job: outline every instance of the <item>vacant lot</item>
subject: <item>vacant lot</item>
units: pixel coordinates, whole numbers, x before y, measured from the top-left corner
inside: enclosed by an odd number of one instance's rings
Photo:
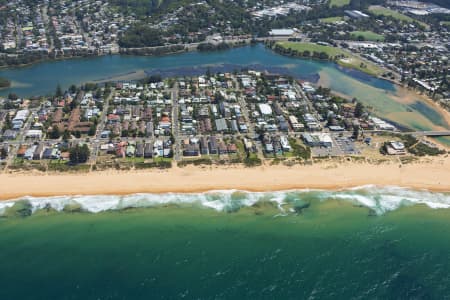
[[[420,21],[414,19],[397,11],[387,8],[380,6],[373,5],[375,6],[369,6],[369,12],[370,12],[375,15],[380,16],[389,16],[398,20],[404,21],[409,23],[416,22],[425,27],[429,27],[428,26],[427,24]]]
[[[350,4],[350,0],[330,0],[329,6],[331,7],[334,6],[339,7],[344,6]]]
[[[371,31],[354,31],[351,33],[353,39],[359,39],[357,38],[361,36],[365,39],[363,40],[372,41],[384,41],[384,36]]]
[[[326,23],[331,23],[338,22],[343,20],[343,17],[337,16],[335,17],[331,17],[319,19],[321,21],[319,22]]]
[[[321,45],[313,43],[293,42],[280,42],[276,44],[278,44],[287,49],[289,48],[293,50],[297,50],[300,53],[306,51],[308,51],[312,53],[315,52],[325,52],[328,56],[333,57],[340,55],[348,55],[348,52],[337,47],[336,47]]]

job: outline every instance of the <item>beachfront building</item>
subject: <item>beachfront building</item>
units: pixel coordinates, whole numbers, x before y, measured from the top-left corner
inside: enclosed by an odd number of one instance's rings
[[[386,152],[390,155],[402,155],[406,154],[406,150],[405,146],[402,142],[396,141],[392,141],[386,144]]]
[[[309,146],[312,147],[325,147],[330,148],[334,145],[333,144],[331,136],[327,133],[303,133],[302,136],[303,141]]]

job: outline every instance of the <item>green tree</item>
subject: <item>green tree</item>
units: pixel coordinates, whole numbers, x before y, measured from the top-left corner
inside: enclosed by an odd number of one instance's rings
[[[66,129],[63,133],[62,137],[63,141],[68,141],[70,138],[71,137],[69,131]]]
[[[72,164],[76,164],[85,163],[89,159],[90,153],[88,146],[84,143],[81,147],[79,144],[69,149],[69,154],[70,161]]]
[[[58,126],[54,125],[53,124],[52,131],[50,133],[50,138],[53,139],[58,139],[60,136],[60,132]]]
[[[359,124],[358,126],[354,126],[353,130],[353,134],[352,136],[356,141],[359,137],[360,129]]]
[[[88,134],[90,136],[94,136],[96,132],[96,125],[94,124],[92,124],[89,129]]]
[[[70,93],[75,93],[77,90],[76,86],[72,84],[69,89]]]
[[[364,106],[361,102],[357,102],[355,109],[354,115],[358,118],[361,117],[364,112]]]
[[[6,148],[2,147],[0,150],[0,157],[1,159],[5,159],[7,156],[8,155],[7,150]]]
[[[17,100],[19,98],[17,94],[13,93],[9,93],[8,95],[8,99],[13,100]]]
[[[12,122],[10,116],[9,112],[8,114],[7,112],[3,126],[3,130],[7,130],[12,128]]]
[[[62,89],[59,83],[58,83],[56,88],[55,95],[57,97],[62,97],[63,95]]]

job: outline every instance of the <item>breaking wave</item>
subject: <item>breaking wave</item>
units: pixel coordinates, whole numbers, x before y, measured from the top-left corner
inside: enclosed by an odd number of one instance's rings
[[[378,215],[406,206],[422,204],[434,209],[450,208],[450,193],[437,193],[424,190],[414,190],[398,187],[381,187],[370,185],[349,189],[333,191],[317,190],[296,190],[272,192],[251,192],[236,190],[219,190],[200,193],[134,194],[121,196],[115,195],[74,196],[38,197],[25,197],[9,201],[0,202],[0,215],[3,215],[19,201],[28,203],[32,213],[41,209],[53,209],[58,211],[69,210],[77,210],[95,213],[112,210],[120,210],[130,208],[137,208],[154,207],[172,204],[198,206],[213,209],[217,211],[232,212],[242,208],[254,206],[259,203],[268,203],[273,204],[283,213],[296,211],[305,208],[315,201],[323,201],[332,200],[345,201],[368,208]]]

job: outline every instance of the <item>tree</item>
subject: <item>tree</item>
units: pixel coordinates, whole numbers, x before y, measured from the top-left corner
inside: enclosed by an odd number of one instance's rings
[[[96,132],[96,125],[94,124],[92,124],[89,129],[88,134],[90,136],[94,136]]]
[[[77,89],[75,85],[72,84],[69,88],[70,93],[75,93]]]
[[[69,131],[66,129],[63,134],[62,137],[63,141],[68,141],[70,138],[71,137]]]
[[[6,148],[2,147],[0,150],[0,157],[1,159],[5,159],[7,157],[8,153]]]
[[[359,137],[360,129],[359,124],[358,126],[354,126],[353,130],[353,134],[352,136],[356,141]]]
[[[76,164],[85,163],[89,159],[90,153],[89,149],[86,143],[81,146],[79,144],[69,149],[69,154],[70,161],[72,164]]]
[[[361,117],[364,112],[364,106],[361,102],[357,102],[355,109],[354,115],[358,118]]]
[[[54,125],[53,124],[52,131],[50,133],[50,138],[53,139],[58,139],[60,136],[60,132],[58,126]]]
[[[8,95],[8,99],[13,100],[17,100],[18,99],[18,95],[14,93],[9,93]]]
[[[157,74],[152,74],[154,75],[151,75],[144,80],[144,82],[149,83],[157,83],[162,81],[162,79],[161,75]]]
[[[151,47],[158,46],[162,46],[163,42],[160,31],[143,25],[138,25],[129,29],[120,37],[119,42],[119,46],[126,48]]]
[[[63,96],[62,88],[61,87],[59,83],[58,82],[55,93],[56,98],[57,96],[58,98]]]
[[[12,123],[11,118],[9,113],[7,113],[5,119],[3,126],[3,130],[7,130],[12,128]]]

